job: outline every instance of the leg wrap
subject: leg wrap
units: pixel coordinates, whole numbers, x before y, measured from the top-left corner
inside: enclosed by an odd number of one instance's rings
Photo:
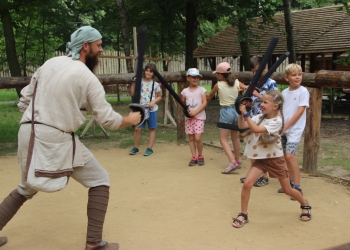
[[[6,197],[0,205],[0,231],[2,230],[4,226],[8,223],[27,199],[27,198],[19,193],[17,189],[15,189]]]
[[[102,240],[102,236],[103,226],[107,209],[109,198],[109,186],[98,186],[89,189],[89,197],[87,207],[88,224],[87,231],[87,242],[99,242]]]

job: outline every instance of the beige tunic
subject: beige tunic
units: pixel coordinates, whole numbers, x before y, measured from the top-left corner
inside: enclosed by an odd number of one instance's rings
[[[118,129],[122,121],[122,116],[114,111],[109,103],[105,100],[105,92],[97,77],[87,68],[85,64],[78,60],[72,60],[71,57],[62,56],[50,59],[37,70],[33,76],[29,85],[24,88],[21,92],[22,96],[19,101],[18,106],[23,115],[20,123],[22,124],[31,121],[32,113],[32,100],[35,84],[38,84],[35,100],[35,106],[34,117],[35,121],[45,125],[36,126],[36,134],[39,139],[49,142],[63,142],[71,139],[70,133],[78,130],[84,123],[86,110],[92,110],[94,117],[99,124],[109,129]],[[73,166],[82,166],[87,162],[93,158],[92,153],[76,138],[76,153]],[[25,167],[27,147],[20,143],[18,156],[20,165]],[[49,129],[53,127],[60,131],[55,132]],[[29,138],[18,138],[26,141]],[[25,126],[31,126],[26,124]]]

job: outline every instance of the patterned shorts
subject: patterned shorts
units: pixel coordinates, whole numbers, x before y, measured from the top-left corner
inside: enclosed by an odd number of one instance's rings
[[[282,135],[281,138],[282,145],[283,151],[283,152],[291,154],[296,155],[297,150],[299,143],[300,142],[289,142],[286,135]]]
[[[204,120],[201,120],[196,118],[192,118],[190,119],[186,119],[185,122],[185,133],[188,134],[200,134],[204,133]]]

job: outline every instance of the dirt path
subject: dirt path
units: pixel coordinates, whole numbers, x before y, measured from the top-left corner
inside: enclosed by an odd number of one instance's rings
[[[227,165],[227,160],[222,150],[211,147],[205,147],[206,165],[202,166],[187,167],[190,156],[188,145],[167,144],[157,143],[154,155],[145,158],[142,154],[129,156],[126,149],[93,150],[94,155],[108,171],[111,179],[111,196],[104,229],[104,239],[108,241],[118,241],[122,249],[150,250],[167,249],[171,250],[198,249],[321,249],[350,241],[348,230],[350,218],[350,192],[346,187],[331,183],[326,179],[302,175],[302,184],[305,196],[312,206],[312,221],[305,223],[299,221],[300,208],[298,202],[290,201],[286,195],[276,193],[279,187],[277,179],[270,179],[270,185],[259,188],[254,187],[252,191],[249,213],[250,222],[241,229],[234,229],[231,224],[231,218],[236,216],[240,210],[240,196],[241,186],[239,178],[244,176],[249,167],[249,161],[245,160],[242,169],[230,175],[223,175],[219,172]],[[72,179],[68,186],[60,192],[51,194],[41,193],[25,204],[0,234],[8,236],[9,242],[0,250],[34,250],[83,249],[87,222],[86,214],[87,190]],[[1,157],[0,162],[0,200],[16,187],[19,177],[19,172],[16,157]]]

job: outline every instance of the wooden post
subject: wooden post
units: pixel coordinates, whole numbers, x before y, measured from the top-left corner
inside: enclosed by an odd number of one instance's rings
[[[182,141],[183,143],[186,139],[185,128],[185,117],[183,113],[183,109],[181,105],[177,105],[177,141],[180,142]],[[178,89],[178,94],[181,98],[181,94],[182,90],[186,87],[186,82],[184,81],[177,83]]]
[[[314,88],[310,90],[310,106],[307,110],[307,118],[306,125],[304,133],[304,138],[303,161],[303,172],[310,174],[317,174],[318,155],[320,144],[320,126],[321,120],[322,98],[323,88]]]
[[[169,95],[169,91],[164,90],[165,94],[165,98],[163,108],[164,120],[164,124],[167,124],[167,116],[166,112],[168,111],[168,105]]]
[[[301,63],[302,71],[305,72],[306,72],[306,55],[305,54],[301,54]]]

